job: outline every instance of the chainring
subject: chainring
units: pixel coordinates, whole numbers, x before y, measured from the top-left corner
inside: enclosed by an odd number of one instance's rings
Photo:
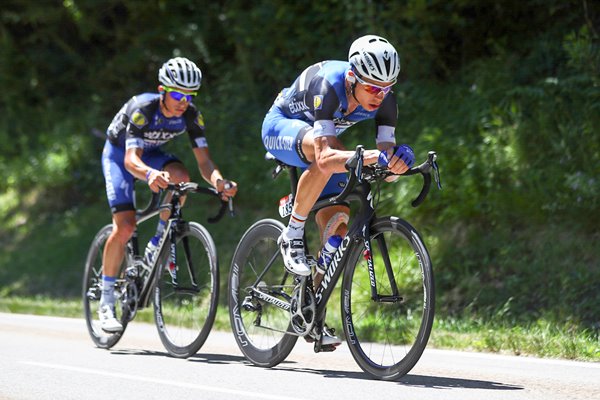
[[[312,290],[305,284],[298,284],[294,290],[292,296],[290,303],[290,317],[291,325],[295,333],[301,336],[306,336],[313,328],[315,323],[316,309],[316,299]],[[302,289],[304,289],[303,303],[301,305],[301,297]]]

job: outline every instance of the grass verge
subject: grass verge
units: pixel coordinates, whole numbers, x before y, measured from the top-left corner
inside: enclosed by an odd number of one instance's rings
[[[597,333],[586,331],[574,331],[568,326],[561,327],[541,319],[535,323],[524,325],[513,325],[503,322],[485,322],[475,319],[443,319],[439,318],[435,321],[428,347],[433,348],[487,352],[511,355],[533,356],[545,358],[558,358],[571,360],[600,362],[600,339]],[[58,299],[46,297],[9,297],[0,299],[0,312],[83,318],[82,303],[76,299]],[[213,329],[224,331],[230,331],[229,318],[226,305],[220,305]],[[141,310],[134,321],[153,323],[152,309]]]

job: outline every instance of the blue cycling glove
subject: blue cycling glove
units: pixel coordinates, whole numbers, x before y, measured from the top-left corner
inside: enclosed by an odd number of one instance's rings
[[[414,153],[411,147],[405,144],[397,146],[394,146],[393,150],[395,155],[399,158],[410,168],[414,165],[415,160]],[[380,154],[378,158],[378,164],[381,166],[387,167],[389,162],[387,154],[387,151],[383,150]]]

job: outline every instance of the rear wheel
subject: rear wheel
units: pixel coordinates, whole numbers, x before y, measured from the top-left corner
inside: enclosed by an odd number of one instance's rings
[[[91,338],[96,346],[107,349],[113,347],[121,338],[126,327],[128,320],[123,314],[127,314],[122,305],[122,290],[125,286],[124,272],[125,270],[125,260],[121,266],[119,275],[115,284],[115,310],[116,318],[120,321],[123,326],[123,331],[118,333],[109,333],[102,330],[98,313],[100,306],[100,301],[102,290],[102,266],[103,261],[102,256],[106,242],[112,231],[112,225],[106,225],[96,235],[89,249],[84,268],[83,287],[82,298],[87,328]]]
[[[353,357],[363,370],[378,379],[391,380],[399,379],[411,370],[420,358],[428,341],[434,317],[434,284],[432,267],[429,255],[417,231],[407,222],[395,217],[377,219],[371,226],[371,252],[373,260],[378,299],[373,301],[371,289],[371,279],[364,255],[367,250],[361,245],[354,254],[345,272],[343,283],[342,305],[345,335]]]
[[[291,331],[290,322],[290,312],[281,305],[289,305],[295,285],[294,277],[285,271],[277,240],[284,227],[278,220],[266,219],[257,222],[246,231],[235,250],[229,277],[229,306],[230,320],[235,339],[241,351],[252,364],[264,367],[272,367],[283,361],[293,349],[298,337],[286,333]],[[273,301],[280,302],[279,306],[263,300],[258,296],[269,296]]]
[[[201,224],[190,222],[177,227],[176,254],[176,266],[170,264],[170,243],[165,243],[160,259],[154,296],[155,320],[160,338],[167,351],[174,357],[186,358],[195,354],[205,342],[213,325],[217,309],[219,281],[216,247],[210,234]]]

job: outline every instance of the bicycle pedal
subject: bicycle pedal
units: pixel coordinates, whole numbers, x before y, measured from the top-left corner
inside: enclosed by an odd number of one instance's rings
[[[308,343],[314,343],[315,341],[315,339],[309,335],[305,335],[307,336],[304,336],[305,341]]]
[[[335,351],[338,346],[334,345],[320,345],[319,347],[318,343],[315,343],[314,350],[315,353],[324,352],[330,352]]]

